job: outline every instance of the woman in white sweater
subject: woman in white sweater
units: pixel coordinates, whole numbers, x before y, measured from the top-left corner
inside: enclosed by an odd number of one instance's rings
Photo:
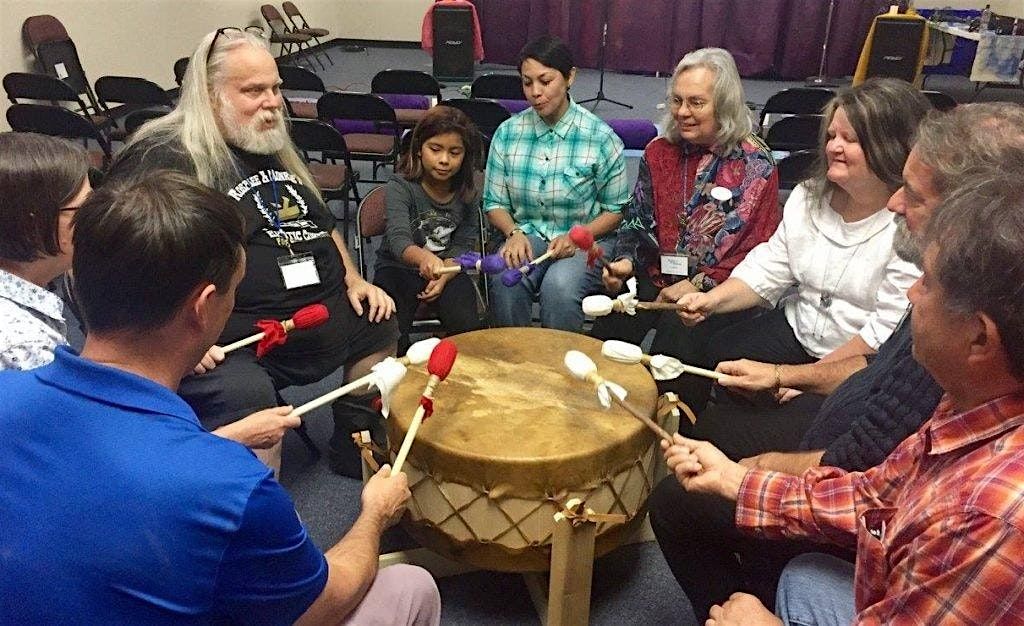
[[[890,335],[907,309],[906,291],[919,275],[917,267],[895,256],[892,243],[898,226],[885,207],[889,196],[901,185],[903,164],[912,145],[917,124],[930,107],[924,97],[906,82],[879,78],[840,92],[823,111],[822,158],[816,175],[799,186],[787,200],[781,225],[769,240],[753,249],[724,282],[706,293],[692,293],[679,298],[683,323],[696,324],[713,315],[759,306],[779,308],[716,334],[713,341],[715,361],[745,358],[779,364],[795,364],[873,354]]]

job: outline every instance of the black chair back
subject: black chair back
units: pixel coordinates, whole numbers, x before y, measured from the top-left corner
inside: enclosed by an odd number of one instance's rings
[[[73,87],[61,80],[48,75],[22,72],[12,72],[3,77],[3,85],[9,100],[13,103],[17,103],[19,99],[75,103],[84,109],[84,104],[78,94]]]
[[[818,149],[820,131],[824,118],[820,115],[794,115],[780,119],[769,128],[766,142],[772,150],[783,151],[795,151],[809,149]]]
[[[499,125],[511,117],[510,112],[494,100],[472,98],[470,99],[456,99],[446,100],[440,104],[458,109],[467,115],[474,123],[485,137],[489,139],[494,133]]]
[[[325,159],[342,159],[346,161],[346,165],[352,166],[348,163],[349,152],[343,136],[334,126],[319,120],[292,119],[290,130],[291,136],[298,149],[304,152],[320,152]]]
[[[139,127],[148,121],[162,117],[170,112],[165,109],[159,109],[148,108],[136,110],[130,113],[124,118],[124,124],[126,135],[131,135]]]
[[[939,91],[925,90],[921,92],[929,101],[934,108],[940,111],[947,111],[957,107],[957,102],[949,95]]]
[[[378,94],[399,94],[432,96],[439,101],[441,96],[441,87],[437,80],[431,75],[421,71],[397,69],[387,69],[376,73],[371,82],[371,93]]]
[[[172,107],[173,103],[165,91],[153,82],[142,78],[119,76],[103,76],[96,80],[95,91],[101,105],[107,108],[110,103],[147,106],[161,106]]]
[[[796,151],[779,160],[777,167],[779,179],[779,188],[785,190],[792,190],[800,183],[812,176],[814,164],[818,161],[818,151],[809,149]]]
[[[397,135],[397,119],[394,109],[384,100],[379,96],[371,94],[343,92],[327,92],[317,100],[318,117],[322,120],[328,121],[336,119],[374,121],[384,124],[393,124]]]
[[[108,164],[112,154],[110,143],[104,134],[88,119],[64,108],[56,106],[33,104],[14,104],[8,108],[6,116],[8,123],[12,129],[18,132],[30,132],[71,139],[85,139],[97,141],[104,154],[104,167]]]
[[[800,87],[782,90],[769,97],[762,110],[759,123],[763,134],[767,131],[766,122],[770,115],[820,114],[825,106],[835,95],[834,91],[824,88]]]
[[[281,89],[289,91],[309,91],[323,93],[327,91],[322,79],[315,73],[305,68],[291,65],[279,65],[278,68],[279,75],[282,81]]]
[[[472,84],[471,91],[472,98],[485,98],[505,100],[526,100],[522,85],[522,80],[518,75],[510,74],[488,73],[476,78]]]
[[[174,64],[173,69],[175,80],[179,87],[182,85],[182,82],[190,60],[190,57],[183,57],[176,60]]]

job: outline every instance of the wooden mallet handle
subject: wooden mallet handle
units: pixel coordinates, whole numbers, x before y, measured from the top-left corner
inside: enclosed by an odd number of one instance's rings
[[[425,407],[421,404],[417,408],[397,455],[392,470],[392,475],[397,474],[401,469],[411,448],[413,442],[425,415]],[[441,379],[435,375],[431,375],[422,395],[424,397],[432,399],[434,390]]]
[[[630,403],[627,401],[618,397],[615,393],[608,393],[614,402],[630,413],[636,418],[640,420],[645,426],[660,438],[672,442],[673,438],[669,433],[649,417],[645,415]],[[596,372],[592,372],[587,375],[587,380],[597,385],[606,381]]]
[[[372,373],[345,384],[345,385],[312,400],[294,409],[291,414],[300,416],[325,404],[327,404],[355,390],[368,385],[373,377]]]
[[[645,302],[641,301],[636,303],[636,309],[653,310],[682,310],[682,305],[672,302]]]
[[[223,352],[226,354],[239,348],[261,341],[265,336],[265,332],[261,332],[236,341],[222,347]],[[294,329],[294,322],[290,319],[281,322],[286,333]]]

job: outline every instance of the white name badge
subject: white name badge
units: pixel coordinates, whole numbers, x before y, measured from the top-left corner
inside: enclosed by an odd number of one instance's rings
[[[660,258],[660,270],[662,274],[682,276],[688,276],[688,257],[685,255],[671,254],[662,254]]]
[[[307,253],[283,256],[277,259],[283,280],[285,288],[289,290],[319,284],[320,280],[313,255]]]

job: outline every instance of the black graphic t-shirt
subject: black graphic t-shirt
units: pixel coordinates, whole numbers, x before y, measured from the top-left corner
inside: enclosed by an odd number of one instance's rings
[[[331,235],[336,221],[319,199],[272,156],[252,154],[233,148],[238,168],[237,180],[218,185],[219,189],[237,202],[245,220],[247,236],[246,251],[246,273],[237,289],[235,307],[219,340],[221,344],[252,334],[254,321],[265,318],[286,319],[304,305],[323,302],[332,312],[332,320],[326,324],[289,340],[286,351],[309,349],[328,351],[336,349],[345,339],[344,329],[336,327],[334,310],[348,306],[344,285],[345,269],[338,249]],[[168,169],[195,175],[194,166],[183,150],[171,145],[146,145],[139,143],[118,154],[107,177],[138,176],[158,169]],[[319,284],[287,290],[278,263],[278,258],[290,255],[286,240],[295,254],[312,254],[320,280]]]
[[[238,183],[220,190],[239,203],[245,217],[248,233],[246,274],[237,291],[235,313],[257,313],[274,317],[286,317],[302,306],[342,292],[345,270],[337,247],[331,236],[335,226],[335,220],[313,193],[289,172],[283,169],[274,157],[252,154],[234,149],[241,171]],[[285,288],[278,261],[292,253],[313,255],[320,280],[319,284],[289,290]]]

